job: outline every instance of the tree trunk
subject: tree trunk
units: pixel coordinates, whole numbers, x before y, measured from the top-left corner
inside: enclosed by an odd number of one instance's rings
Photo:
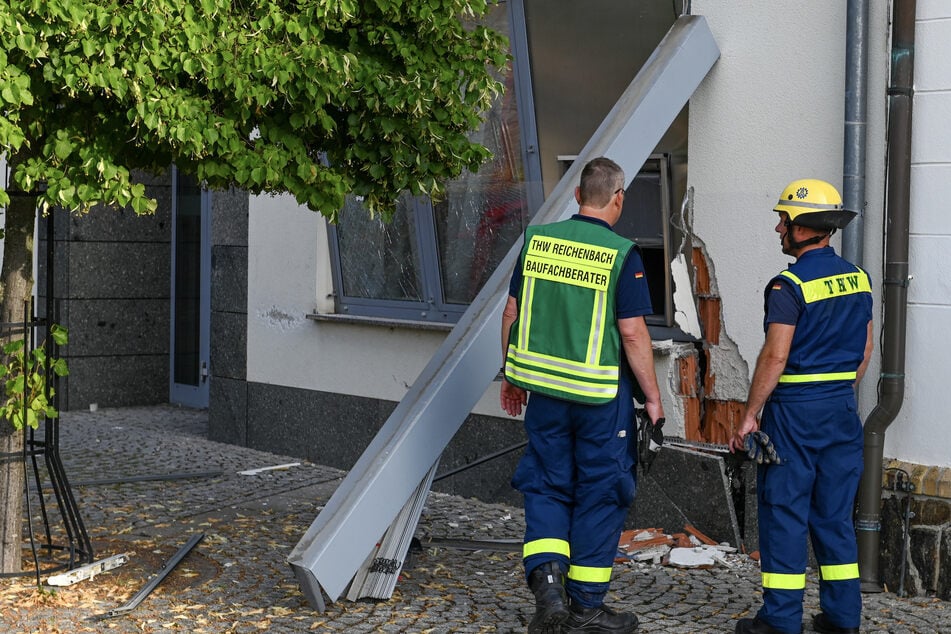
[[[34,231],[36,216],[36,197],[16,191],[17,187],[12,183],[7,192],[11,194],[11,201],[5,211],[5,236],[3,242],[3,258],[0,270],[0,321],[17,323],[23,321],[24,301],[31,296],[33,284],[33,263]],[[0,524],[0,573],[17,573],[22,571],[23,519],[23,504],[25,492],[23,452],[24,438],[22,430],[15,430],[10,422],[0,419]],[[9,157],[11,173],[15,167],[17,156]]]

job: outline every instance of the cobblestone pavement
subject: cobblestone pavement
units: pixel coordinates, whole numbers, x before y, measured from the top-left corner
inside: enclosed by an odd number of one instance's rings
[[[293,463],[299,460],[206,440],[207,412],[166,406],[64,413],[60,428],[61,455],[97,559],[128,552],[130,563],[68,587],[38,590],[34,575],[0,580],[0,630],[7,632],[382,632],[524,632],[533,610],[530,593],[524,585],[517,543],[524,528],[520,509],[431,492],[416,532],[421,548],[412,549],[392,597],[386,601],[338,599],[319,614],[306,601],[285,559],[344,476],[339,470],[309,463],[242,476],[240,471]],[[753,613],[760,602],[758,566],[745,556],[732,556],[731,567],[687,570],[657,565],[616,564],[610,604],[639,614],[642,632],[684,633],[732,632],[735,620]],[[951,633],[951,604],[927,597],[901,598],[886,592],[864,595],[864,633]],[[205,537],[140,605],[122,616],[106,619],[95,618],[127,603],[193,535]],[[814,575],[805,599],[807,617],[818,609]],[[43,488],[57,545],[55,502]],[[498,543],[490,548],[474,549],[490,539]],[[41,532],[42,521],[36,517],[33,530]],[[24,562],[30,567],[33,557],[27,549]]]

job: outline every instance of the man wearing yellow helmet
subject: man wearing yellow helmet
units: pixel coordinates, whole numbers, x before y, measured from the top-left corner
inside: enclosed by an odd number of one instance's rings
[[[824,634],[859,633],[861,603],[857,551],[852,512],[863,465],[863,430],[857,411],[854,388],[866,370],[872,347],[872,293],[867,273],[837,255],[829,244],[832,233],[848,224],[855,213],[844,209],[836,187],[822,180],[802,179],[787,185],[774,209],[780,216],[777,226],[783,252],[797,260],[768,283],[765,292],[765,342],[757,360],[742,421],[730,442],[731,450],[743,449],[748,435],[760,431],[770,439],[780,461],[759,464],[757,474],[758,517],[764,605],[753,619],[741,619],[736,626],[737,634],[801,633],[807,561],[807,539],[810,534],[820,574],[820,612],[813,617],[813,629]]]

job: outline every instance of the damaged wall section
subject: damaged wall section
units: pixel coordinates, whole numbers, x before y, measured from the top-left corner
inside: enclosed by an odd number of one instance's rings
[[[673,531],[686,523],[693,524],[718,541],[732,544],[749,552],[757,548],[755,513],[755,470],[739,456],[723,450],[741,419],[749,382],[748,365],[740,356],[738,348],[727,334],[722,319],[722,304],[705,247],[685,223],[681,251],[670,264],[675,288],[675,315],[677,326],[696,341],[692,342],[654,341],[658,378],[667,376],[668,388],[663,398],[668,421],[667,435],[688,440],[680,445],[672,439],[658,457],[649,473],[639,472],[637,497],[628,520],[628,527],[660,526]],[[707,448],[691,443],[710,443],[721,447]]]
[[[737,347],[729,337],[722,321],[722,309],[714,278],[711,273],[712,267],[702,243],[693,235],[691,253],[691,262],[693,273],[693,294],[703,343],[681,351],[676,358],[679,381],[676,392],[683,414],[683,437],[688,440],[720,444],[727,443],[742,415],[748,386],[748,364],[741,358]]]

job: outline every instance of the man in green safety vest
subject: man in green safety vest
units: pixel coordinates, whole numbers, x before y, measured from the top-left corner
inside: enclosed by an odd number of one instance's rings
[[[500,395],[502,409],[516,417],[526,405],[524,424],[529,441],[511,482],[523,495],[526,521],[523,559],[527,581],[536,599],[536,610],[528,632],[634,632],[638,625],[636,615],[616,611],[604,604],[620,533],[635,491],[636,444],[634,396],[642,400],[653,424],[664,416],[655,374],[651,341],[644,316],[653,313],[642,259],[636,245],[611,229],[621,216],[625,189],[624,171],[614,162],[602,156],[585,165],[575,194],[580,207],[578,213],[565,221],[528,228],[502,319],[503,379]]]

